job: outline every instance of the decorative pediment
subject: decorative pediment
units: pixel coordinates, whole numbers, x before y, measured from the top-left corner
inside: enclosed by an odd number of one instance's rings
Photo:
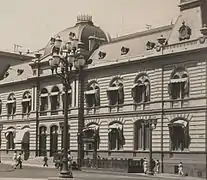
[[[129,48],[122,46],[121,51],[121,55],[125,55],[126,54],[129,52]]]
[[[183,21],[182,25],[179,29],[179,41],[186,40],[190,39],[190,37],[192,33],[191,32],[191,28],[189,26],[185,25],[185,21]]]
[[[152,50],[155,46],[155,43],[150,41],[148,41],[146,45],[146,49],[148,50]]]

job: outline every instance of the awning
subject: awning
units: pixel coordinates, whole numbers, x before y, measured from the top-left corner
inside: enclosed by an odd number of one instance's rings
[[[16,101],[14,100],[8,100],[7,103],[8,104],[14,103]]]
[[[52,92],[51,91],[50,96],[55,96],[59,95],[59,92]]]
[[[6,130],[5,135],[6,139],[9,134],[9,132],[15,133],[15,129],[11,128],[11,129]]]
[[[23,101],[21,102],[27,102],[31,101],[31,98],[26,98],[21,100]]]
[[[177,79],[171,79],[170,82],[172,83],[176,83],[185,82],[189,79],[187,78],[181,78]]]
[[[27,128],[19,130],[18,130],[16,134],[16,136],[14,140],[14,143],[17,144],[21,144],[23,141],[24,143],[28,142],[29,138],[27,137],[29,134],[28,135],[29,129]]]
[[[96,93],[97,91],[98,90],[95,89],[91,90],[85,91],[85,95],[92,95]]]
[[[39,95],[42,97],[47,97],[48,95],[48,93],[43,93]]]
[[[70,88],[68,91],[68,94],[72,93],[72,90]],[[65,94],[64,90],[62,93],[63,94]]]
[[[187,127],[188,122],[184,120],[178,120],[174,121],[175,122],[168,124],[172,126],[175,125],[180,125],[186,127]]]
[[[112,128],[119,129],[117,128],[122,129],[123,127],[123,125],[119,123],[114,123],[110,125],[109,124],[109,129],[114,129]]]
[[[88,129],[90,129],[96,130],[100,127],[96,124],[92,124],[88,126],[87,125]]]
[[[106,90],[109,91],[116,91],[121,87],[117,86],[114,86],[116,87],[110,87]]]

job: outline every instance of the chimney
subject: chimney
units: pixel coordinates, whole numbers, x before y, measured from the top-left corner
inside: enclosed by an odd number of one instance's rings
[[[102,38],[96,37],[94,34],[93,36],[89,36],[88,40],[89,38],[89,51],[96,50],[94,49],[100,48],[98,47],[106,41],[104,38]]]

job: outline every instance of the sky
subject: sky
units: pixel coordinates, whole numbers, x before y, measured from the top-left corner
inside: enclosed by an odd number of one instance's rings
[[[150,25],[154,28],[164,25],[168,25],[178,17],[179,13],[179,9],[178,5],[180,0],[77,0],[79,1],[73,0],[0,0],[0,37],[1,41],[0,46],[0,50],[13,51],[14,44],[22,45],[22,49],[29,49],[32,51],[43,48],[47,43],[51,37],[66,28],[75,25],[77,15],[84,14],[88,14],[92,15],[94,24],[100,27],[111,35],[111,37],[115,37],[139,31],[146,30],[146,24]]]

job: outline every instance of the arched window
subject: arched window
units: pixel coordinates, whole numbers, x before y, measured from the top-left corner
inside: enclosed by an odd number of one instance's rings
[[[139,120],[134,123],[134,149],[137,150],[144,150],[149,149],[150,141],[150,132],[149,125],[147,125],[143,120]]]
[[[12,149],[16,148],[15,147],[14,140],[14,131],[12,128],[12,130],[7,132],[6,134],[7,146],[7,150]]]
[[[41,90],[40,99],[40,111],[43,112],[48,110],[48,92],[46,88],[44,88]],[[40,114],[42,115],[45,113],[41,114],[43,113]]]
[[[85,145],[85,149],[88,150],[95,150],[96,147],[96,150],[99,149],[100,139],[99,132],[99,128],[98,124],[94,123],[89,123],[91,124],[88,124],[84,130],[83,136],[86,138],[92,139],[91,138],[95,141],[91,142],[86,142]]]
[[[169,94],[171,99],[181,99],[185,98],[189,96],[189,77],[187,72],[184,68],[180,67],[178,67],[172,72],[168,89],[169,90]]]
[[[168,125],[169,129],[170,140],[171,148],[172,151],[183,151],[184,149],[188,149],[190,142],[189,129],[189,125],[188,121],[181,119],[177,119],[175,120],[174,120]]]
[[[149,77],[145,74],[141,74],[137,76],[134,83],[132,90],[132,95],[134,102],[138,103],[142,102],[146,102],[150,101],[150,82]]]
[[[58,147],[57,149],[58,145],[58,128],[55,124],[54,126],[51,126],[50,131],[50,156],[54,156],[55,153],[57,153]]]
[[[14,115],[16,111],[16,99],[13,93],[9,95],[7,102],[7,114],[10,115]]]
[[[31,96],[30,92],[25,92],[23,96],[22,103],[22,113],[25,114],[30,113],[31,109]]]
[[[39,155],[41,156],[45,156],[47,154],[46,145],[46,141],[47,133],[46,135],[47,128],[45,126],[41,126],[39,129]]]
[[[123,133],[123,125],[119,123],[112,123],[114,124],[110,124],[109,127],[108,137],[109,145],[109,150],[118,150],[123,149],[123,145],[125,144],[125,139]]]
[[[51,112],[52,116],[53,114],[57,114],[58,112],[57,111],[60,105],[60,94],[59,89],[56,85],[55,87],[53,87],[50,95],[51,101]]]
[[[95,107],[100,105],[100,89],[97,82],[95,81],[93,81],[89,83],[85,92],[86,103],[87,107]]]
[[[114,78],[109,85],[109,88],[107,89],[107,93],[109,101],[109,105],[116,105],[123,104],[124,102],[124,89],[122,80],[119,78]]]
[[[68,91],[68,108],[71,108],[72,104],[72,93],[71,86]],[[65,100],[65,90],[63,88],[62,98],[63,108],[63,112],[64,114]]]

